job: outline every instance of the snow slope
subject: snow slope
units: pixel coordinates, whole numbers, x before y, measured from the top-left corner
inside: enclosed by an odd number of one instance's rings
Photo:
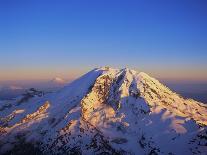
[[[127,69],[114,69],[107,67],[103,67],[91,71],[75,81],[61,89],[60,91],[42,96],[37,95],[25,102],[15,102],[6,104],[0,108],[0,152],[9,154],[18,152],[22,153],[22,148],[26,153],[65,154],[137,154],[141,155],[150,154],[176,154],[180,155],[187,154],[207,154],[207,106],[191,99],[184,99],[179,95],[172,91],[155,79],[142,72],[139,73],[133,70]]]

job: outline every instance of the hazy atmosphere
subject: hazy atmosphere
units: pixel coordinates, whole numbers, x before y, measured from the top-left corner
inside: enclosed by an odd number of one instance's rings
[[[207,38],[206,1],[199,1],[150,1],[150,3],[142,1],[90,1],[53,1],[41,0],[33,1],[21,0],[19,1],[1,1],[0,10],[0,17],[1,21],[0,30],[0,73],[0,80],[18,80],[51,79],[51,77],[59,76],[69,79],[79,76],[95,67],[108,66],[119,68],[129,67],[140,71],[144,71],[156,77],[166,79],[207,81]]]

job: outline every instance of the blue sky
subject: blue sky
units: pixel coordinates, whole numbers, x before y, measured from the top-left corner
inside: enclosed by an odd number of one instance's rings
[[[159,1],[106,0],[87,1],[73,0],[66,1],[60,0],[2,0],[0,3],[0,17],[1,21],[0,26],[0,80],[25,79],[34,79],[49,78],[53,76],[73,77],[83,73],[95,67],[106,65],[119,68],[126,67],[144,71],[160,78],[183,79],[207,80],[207,2],[199,0],[165,0]]]

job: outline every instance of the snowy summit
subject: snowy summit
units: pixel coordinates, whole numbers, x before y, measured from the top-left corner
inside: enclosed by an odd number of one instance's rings
[[[65,80],[59,77],[55,77],[55,78],[51,80],[51,82],[62,85],[63,84],[67,83],[66,82]]]
[[[180,155],[207,154],[207,105],[190,99],[185,99],[162,84],[157,80],[142,72],[138,72],[128,69],[116,69],[105,67],[93,70],[56,92],[42,96],[36,96],[24,102],[20,102],[16,101],[9,106],[4,104],[1,108],[0,117],[0,154],[6,153],[11,154],[17,152],[30,154],[34,153],[39,154],[107,154],[157,155]],[[63,81],[56,77],[55,81]]]

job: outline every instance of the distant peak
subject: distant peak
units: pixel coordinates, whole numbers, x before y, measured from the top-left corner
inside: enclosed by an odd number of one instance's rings
[[[16,85],[12,85],[10,86],[6,86],[1,88],[1,89],[12,90],[20,90],[24,88],[21,87]]]
[[[13,85],[9,87],[9,88],[13,90],[17,90],[24,89],[22,87],[14,85]]]
[[[64,80],[63,79],[59,77],[56,77],[52,80],[60,81]]]
[[[52,82],[58,83],[62,84],[66,82],[65,80],[59,77],[56,77],[52,79]]]

